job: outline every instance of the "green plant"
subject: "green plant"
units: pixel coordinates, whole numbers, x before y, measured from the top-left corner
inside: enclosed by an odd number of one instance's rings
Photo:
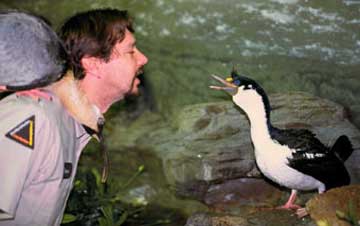
[[[122,194],[125,188],[129,186],[144,170],[145,168],[142,164],[135,173],[123,185],[110,181],[105,184],[101,183],[101,176],[99,172],[96,168],[86,169],[79,169],[76,180],[74,184],[74,188],[69,198],[68,202],[62,222],[62,223],[70,226],[75,225],[88,225],[111,226],[121,226],[128,218],[130,214],[137,212],[135,211],[129,212],[126,205],[121,203]]]
[[[116,222],[114,219],[114,210],[112,205],[109,205],[101,207],[101,211],[103,215],[103,216],[98,219],[99,225],[100,226],[119,226],[123,224],[126,220],[128,216],[128,212],[126,211],[124,211],[118,219]]]

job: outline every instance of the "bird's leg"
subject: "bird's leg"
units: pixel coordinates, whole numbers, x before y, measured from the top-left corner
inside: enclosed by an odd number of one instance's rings
[[[291,194],[287,202],[282,206],[278,207],[280,209],[299,209],[302,208],[298,205],[294,204],[294,203],[296,199],[297,191],[292,189]]]
[[[50,95],[46,92],[39,89],[30,89],[32,90],[28,90],[20,91],[16,92],[16,95],[19,96],[28,96],[34,99],[35,100],[39,100],[40,98],[48,100],[51,100],[51,95]]]

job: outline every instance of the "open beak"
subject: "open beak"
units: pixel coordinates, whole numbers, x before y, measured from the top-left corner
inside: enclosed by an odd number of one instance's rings
[[[221,78],[220,77],[215,75],[211,75],[214,79],[218,81],[224,85],[226,86],[208,86],[212,89],[219,90],[223,90],[230,94],[232,96],[236,94],[238,90],[238,87],[235,85],[230,82],[232,82],[232,78],[228,78],[225,80]]]

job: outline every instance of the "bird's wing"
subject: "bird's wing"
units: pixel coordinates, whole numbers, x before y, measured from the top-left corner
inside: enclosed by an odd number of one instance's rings
[[[288,158],[288,165],[294,169],[300,172],[313,177],[318,180],[325,184],[327,190],[331,188],[342,186],[350,183],[350,177],[342,161],[337,158],[333,153],[315,154],[308,154],[312,151],[301,150],[293,152],[292,157]]]
[[[304,129],[291,129],[283,130],[275,128],[271,128],[271,138],[275,140],[281,144],[282,145],[287,145],[289,148],[298,150],[299,149],[306,149],[306,150],[318,153],[323,153],[327,152],[327,147],[325,146],[317,139],[315,134],[308,130]]]
[[[307,130],[297,130],[278,130],[273,133],[273,138],[277,140],[280,144],[289,146],[293,151],[292,156],[288,158],[288,165],[300,172],[313,177],[325,184],[326,189],[345,185],[350,183],[350,177],[342,161],[332,152],[317,139],[313,133]]]

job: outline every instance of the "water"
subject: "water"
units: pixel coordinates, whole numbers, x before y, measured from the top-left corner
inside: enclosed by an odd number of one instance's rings
[[[104,1],[85,0],[87,1],[62,1],[56,2],[40,0],[34,0],[30,1],[18,0],[13,1],[3,0],[4,4],[17,8],[31,10],[46,16],[57,25],[66,17],[78,11],[103,7],[116,7],[130,10],[136,17],[138,34],[145,37],[150,36],[162,38],[167,37],[173,37],[190,41],[197,40],[204,42],[217,43],[228,50],[229,57],[233,55],[252,56],[258,56],[271,54],[301,57],[312,57],[322,60],[335,61],[342,64],[355,65],[360,63],[360,1],[351,0],[337,1],[327,1],[273,0],[267,1],[255,0],[227,0],[220,2],[212,0],[178,0],[170,1],[160,0]]]
[[[235,64],[239,72],[249,75],[260,82],[269,93],[275,92],[304,91],[338,102],[349,108],[354,122],[360,126],[360,81],[359,77],[360,53],[360,0],[333,0],[329,1],[315,0],[310,1],[296,0],[225,0],[220,2],[213,0],[125,0],[121,1],[111,0],[100,1],[92,0],[53,1],[41,0],[3,0],[0,7],[9,7],[30,10],[45,16],[57,27],[67,17],[79,11],[104,7],[113,7],[129,10],[135,17],[138,45],[150,59],[146,69],[146,75],[151,92],[154,97],[156,108],[162,113],[167,115],[188,104],[213,101],[218,98],[226,98],[221,94],[216,94],[208,89],[210,73],[227,74]]]
[[[55,28],[67,17],[77,12],[102,7],[115,7],[121,9],[128,9],[135,18],[137,45],[149,58],[145,76],[149,93],[157,111],[171,120],[171,113],[188,104],[215,101],[221,99],[230,99],[225,94],[208,89],[209,84],[214,84],[209,75],[214,73],[225,76],[235,64],[237,70],[257,80],[268,93],[295,91],[305,91],[340,103],[347,107],[354,123],[360,127],[360,1],[352,0],[269,0],[265,1],[257,0],[174,0],[170,1],[164,0],[68,0],[62,1],[40,0],[1,0],[0,8],[17,8],[33,11],[46,17],[52,22]],[[114,160],[114,165],[124,166],[120,160]]]

